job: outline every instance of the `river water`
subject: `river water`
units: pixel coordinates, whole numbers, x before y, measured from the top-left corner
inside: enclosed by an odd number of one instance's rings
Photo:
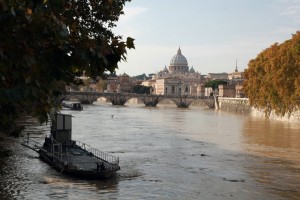
[[[0,199],[125,199],[232,199],[300,199],[300,124],[283,122],[273,121],[198,107],[191,107],[187,109],[180,109],[172,105],[159,105],[155,108],[145,107],[141,104],[130,104],[123,106],[115,106],[105,103],[95,103],[91,105],[84,105],[83,111],[76,111],[64,110],[63,113],[73,114],[73,139],[85,142],[98,149],[119,157],[121,169],[114,178],[106,180],[79,180],[65,175],[61,175],[39,159],[37,153],[20,145],[21,138],[8,138],[4,145],[13,149],[14,155],[0,165]],[[48,126],[28,126],[28,130],[35,132],[31,134],[41,144],[49,130]]]

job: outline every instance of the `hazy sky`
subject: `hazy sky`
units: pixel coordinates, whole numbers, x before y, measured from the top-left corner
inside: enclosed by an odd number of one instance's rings
[[[172,58],[176,54],[180,45],[182,53],[187,59],[189,67],[193,66],[195,70],[202,74],[224,72],[233,72],[237,61],[239,71],[243,71],[247,67],[249,60],[253,59],[264,49],[276,42],[281,43],[291,38],[293,33],[300,29],[300,0],[133,0],[125,5],[125,15],[122,15],[114,31],[125,38],[129,36],[134,38],[136,49],[128,51],[127,62],[120,62],[117,74],[126,73],[131,76],[138,75],[144,73],[154,73],[161,70],[166,66],[168,67]]]

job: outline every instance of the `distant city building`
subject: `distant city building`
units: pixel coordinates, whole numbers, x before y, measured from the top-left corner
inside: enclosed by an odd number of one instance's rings
[[[231,73],[228,74],[228,84],[226,85],[219,85],[218,88],[219,92],[219,96],[226,97],[238,98],[242,98],[246,96],[245,95],[243,88],[244,76],[244,72],[239,72],[237,66],[237,62],[236,64],[235,71]]]
[[[212,96],[213,94],[213,88],[211,87],[205,87],[204,97],[205,96]]]
[[[207,78],[207,79],[212,80],[228,80],[232,81],[239,82],[244,80],[244,72],[240,72],[238,71],[237,62],[236,63],[235,71],[231,73],[229,73],[229,74],[225,72],[221,73],[208,73]]]
[[[195,71],[193,67],[189,68],[187,60],[184,55],[182,55],[180,47],[176,55],[171,58],[170,64],[168,68],[165,66],[163,70],[160,71],[155,74],[151,74],[153,79],[147,80],[142,82],[142,85],[152,87],[152,93],[159,95],[166,95],[170,94],[177,95],[197,95],[201,93],[201,88],[197,87],[202,84],[202,77],[200,73]],[[204,89],[203,92],[204,94]]]
[[[228,80],[228,73],[222,72],[224,73],[208,73],[207,78],[210,80]]]
[[[118,76],[114,75],[108,77],[107,80],[107,87],[106,92],[128,93],[132,92],[132,90],[133,86],[137,85],[137,81],[133,79],[128,75],[126,73],[122,73],[124,74]]]
[[[235,86],[236,92],[236,98],[244,98],[245,96],[244,88],[242,84],[237,85]]]
[[[228,74],[228,79],[231,80],[240,80],[244,79],[244,72],[238,72],[236,68],[235,72],[233,72]]]
[[[127,93],[132,92],[132,88],[134,84],[133,78],[132,80],[129,76],[129,75],[126,74],[126,73],[122,73],[124,74],[118,76],[117,78],[119,83],[120,89],[119,93],[120,92],[122,92]]]
[[[107,87],[105,91],[108,92],[117,92],[117,86],[119,85],[118,80],[116,75],[112,75],[108,76],[106,80],[107,84]]]
[[[235,85],[219,85],[218,88],[219,91],[218,92],[219,94],[218,95],[222,97],[230,97],[234,98],[236,96]]]
[[[237,65],[235,71],[229,74],[228,77],[231,85],[232,84],[239,85],[243,84],[244,80],[245,80],[244,73],[245,72],[239,72],[237,68]]]

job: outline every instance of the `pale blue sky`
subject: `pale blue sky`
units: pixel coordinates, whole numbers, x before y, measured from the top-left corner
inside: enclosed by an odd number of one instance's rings
[[[300,29],[300,0],[133,0],[125,5],[125,14],[120,19],[114,31],[125,38],[129,36],[134,38],[136,49],[128,51],[127,62],[120,62],[117,74],[127,73],[131,76],[138,75],[144,73],[154,73],[163,69],[165,65],[168,67],[171,59],[177,52],[178,47],[180,46],[182,53],[187,59],[189,66],[193,66],[195,70],[202,74],[224,72],[233,72],[235,68],[236,58],[239,71],[243,71],[247,67],[249,60],[253,59],[264,49],[276,42],[281,43],[291,38],[293,33]]]

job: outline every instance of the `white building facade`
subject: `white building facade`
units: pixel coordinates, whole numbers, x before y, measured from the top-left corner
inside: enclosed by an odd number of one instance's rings
[[[182,54],[180,48],[179,48],[176,55],[172,57],[168,70],[165,65],[165,68],[152,76],[152,80],[144,81],[141,85],[148,86],[152,86],[152,94],[163,95],[188,95],[199,96],[199,88],[201,84],[202,78],[200,73],[195,71],[193,67],[189,68],[187,60]]]

